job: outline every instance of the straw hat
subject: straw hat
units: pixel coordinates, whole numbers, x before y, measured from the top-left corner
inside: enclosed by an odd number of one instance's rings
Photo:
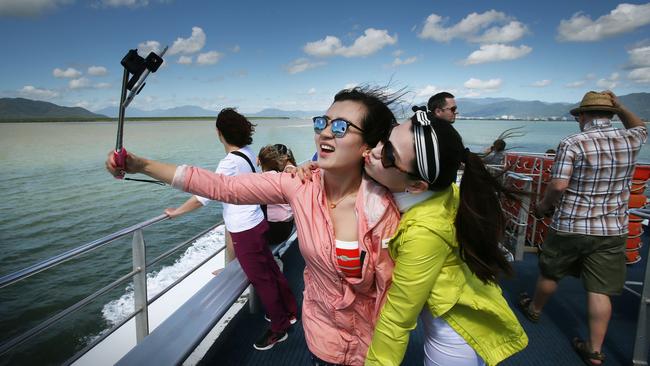
[[[607,94],[593,91],[588,91],[584,96],[579,106],[579,107],[573,109],[569,112],[576,117],[579,113],[591,111],[602,111],[615,113],[619,113],[620,109],[613,106],[612,98]]]

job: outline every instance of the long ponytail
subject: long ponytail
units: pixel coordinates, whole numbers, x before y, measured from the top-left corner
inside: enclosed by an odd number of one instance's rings
[[[460,255],[474,274],[484,282],[495,282],[500,274],[512,275],[513,271],[499,246],[505,230],[506,220],[500,201],[502,194],[513,199],[513,191],[503,187],[499,181],[488,172],[481,158],[477,155],[466,150],[464,159],[465,167],[460,187],[460,202],[455,221],[456,235],[460,248]]]
[[[415,114],[411,119],[416,155],[413,166],[423,180],[427,182],[429,190],[438,191],[446,188],[456,181],[458,168],[464,163],[465,168],[460,187],[460,204],[455,220],[456,238],[459,243],[460,256],[474,274],[484,282],[495,282],[501,273],[511,275],[513,271],[498,244],[504,236],[506,221],[499,199],[503,195],[514,200],[517,191],[503,187],[499,181],[488,172],[481,158],[464,147],[461,136],[449,122],[435,117],[432,113],[426,112],[419,107],[413,107]]]

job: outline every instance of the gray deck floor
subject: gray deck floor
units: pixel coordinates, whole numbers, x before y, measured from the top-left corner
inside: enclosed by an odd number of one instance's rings
[[[583,363],[571,348],[570,341],[574,336],[587,336],[585,294],[579,279],[567,278],[560,283],[559,289],[546,308],[540,322],[536,324],[531,323],[515,310],[529,337],[529,347],[507,360],[501,364],[510,366],[521,365],[582,365]],[[281,343],[267,351],[257,351],[251,346],[265,330],[268,325],[261,314],[251,314],[246,310],[239,313],[231,322],[220,338],[210,349],[200,365],[309,365],[309,355],[304,338],[301,321],[294,325],[287,341]],[[607,356],[606,365],[631,365],[632,355],[639,304],[639,298],[626,291],[620,296],[613,298],[613,314],[603,351]],[[516,275],[513,279],[503,280],[501,284],[506,298],[513,307],[520,291],[533,291],[537,273],[537,259],[535,254],[527,254],[524,261],[515,263]],[[304,263],[295,244],[284,256],[285,272],[300,305],[302,303],[303,271]],[[407,352],[403,365],[422,365],[422,335],[419,327],[412,334]],[[644,239],[645,246],[642,250],[643,261],[628,267],[628,280],[641,281],[648,251],[648,238],[646,233]]]

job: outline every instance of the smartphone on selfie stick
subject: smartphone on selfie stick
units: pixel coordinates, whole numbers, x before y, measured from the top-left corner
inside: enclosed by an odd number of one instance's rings
[[[123,74],[119,109],[117,137],[116,146],[114,152],[114,159],[118,168],[122,169],[121,174],[115,177],[118,179],[123,179],[125,174],[123,170],[125,167],[127,152],[123,145],[123,133],[125,110],[137,94],[142,90],[145,85],[145,80],[150,73],[156,72],[163,62],[162,58],[169,47],[165,47],[159,55],[151,51],[145,59],[138,54],[136,49],[130,49],[121,61],[124,70]],[[130,91],[127,97],[127,90]]]

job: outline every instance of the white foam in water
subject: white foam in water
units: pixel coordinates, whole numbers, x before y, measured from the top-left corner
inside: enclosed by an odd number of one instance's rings
[[[220,225],[192,243],[181,256],[172,265],[164,267],[159,271],[153,272],[147,274],[147,281],[148,297],[151,298],[160,292],[211,254],[224,245],[225,241],[224,235],[224,226]],[[133,291],[133,285],[128,285],[125,293],[118,299],[111,301],[104,306],[102,312],[104,319],[112,326],[134,311]]]

